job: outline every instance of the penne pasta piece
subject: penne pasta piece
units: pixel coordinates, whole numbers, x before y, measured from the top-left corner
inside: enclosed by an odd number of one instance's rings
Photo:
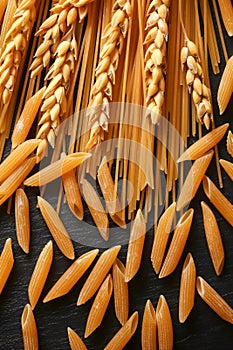
[[[68,293],[78,281],[90,266],[94,260],[100,250],[96,249],[88,252],[82,255],[76,260],[74,262],[62,275],[59,279],[51,289],[46,296],[43,301],[45,303],[54,299],[62,296]]]
[[[6,9],[8,0],[2,0],[0,4],[0,23],[2,20],[3,16]]]
[[[118,350],[122,350],[132,337],[134,334],[137,328],[138,322],[138,312],[134,312],[128,320],[115,335],[110,341],[104,348],[104,350],[113,350],[111,349]]]
[[[22,188],[18,188],[16,192],[15,197],[15,216],[16,230],[16,234],[19,246],[21,247],[23,251],[27,254],[29,253],[30,237],[30,221],[29,206],[29,202],[26,194]]]
[[[140,267],[142,256],[145,238],[146,232],[146,223],[144,218],[140,209],[137,212],[134,222],[133,222],[129,240],[128,248],[127,253],[126,264],[125,277],[125,281],[128,282],[135,276],[138,271]]]
[[[232,156],[230,157],[233,157],[233,134],[230,130],[228,133],[226,147],[227,145],[227,149],[228,153]]]
[[[203,188],[206,195],[210,201],[225,219],[233,226],[233,206],[214,184],[207,176],[204,176],[203,181]]]
[[[27,304],[24,309],[22,314],[21,321],[23,340],[24,346],[24,350],[35,350],[39,349],[38,336],[36,324],[35,320],[31,306]]]
[[[231,98],[231,97],[233,90],[233,78],[232,74],[233,68],[233,56],[231,56],[231,57],[227,62],[221,78],[218,90],[217,97],[218,104],[220,112],[220,115],[223,114],[226,109]],[[233,26],[233,22],[231,18],[232,24],[232,28]]]
[[[83,219],[84,211],[80,192],[77,180],[74,169],[69,172],[65,174],[62,176],[62,180],[66,198],[70,209],[75,216],[80,220],[82,220]]]
[[[125,267],[122,262],[118,259],[116,259],[116,261],[113,265],[112,271],[113,279],[114,301],[115,311],[117,318],[122,325],[124,325],[128,319],[129,307],[129,299],[128,284],[125,280]]]
[[[86,179],[82,179],[82,191],[84,198],[94,222],[95,222],[97,228],[104,240],[107,241],[109,237],[109,222],[108,217],[98,195],[92,186],[90,182],[89,183]]]
[[[219,315],[222,319],[232,324],[233,324],[233,308],[218,294],[216,290],[211,287],[202,277],[198,276],[197,278],[196,285],[197,290],[200,296],[215,313]]]
[[[233,15],[233,8],[231,0],[218,0],[218,2],[222,17],[224,25],[229,36],[233,36],[233,19],[232,21]],[[231,73],[232,75],[232,70]]]
[[[222,125],[215,129],[210,132],[204,136],[202,137],[188,148],[180,157],[177,161],[177,162],[181,162],[187,160],[195,160],[202,156],[212,148],[222,139],[226,132],[229,126],[229,123],[225,123],[227,124]]]
[[[115,246],[103,252],[99,258],[80,292],[77,303],[78,306],[83,304],[87,302],[95,293],[98,289],[102,283],[110,269],[115,261],[118,254],[121,248],[121,246]]]
[[[73,260],[75,256],[74,249],[71,239],[66,230],[59,216],[52,206],[44,199],[43,198],[38,196],[38,205],[43,218],[45,222],[48,227],[50,232],[54,239],[57,245],[60,250],[64,255],[65,256],[70,259]]]
[[[206,238],[208,247],[213,265],[216,273],[218,276],[221,274],[224,264],[225,256],[224,249],[221,236],[217,222],[215,217],[213,213],[207,204],[203,201],[201,203],[203,218],[205,233]]]
[[[158,332],[158,348],[161,350],[171,350],[173,347],[173,328],[171,316],[170,312],[169,307],[164,296],[160,295],[156,310],[156,320]]]
[[[0,296],[7,281],[13,267],[14,262],[14,258],[12,248],[12,242],[11,238],[8,238],[6,241],[3,249],[0,256]]]
[[[166,277],[174,271],[179,261],[184,249],[190,230],[192,222],[194,211],[193,209],[189,209],[180,219],[174,231],[174,234],[165,259],[160,272],[159,277],[160,278]]]
[[[228,175],[233,182],[233,163],[222,159],[220,159],[220,163],[223,168]]]
[[[69,342],[71,350],[87,350],[87,348],[80,337],[79,338],[78,334],[69,327],[67,328],[68,334]]]
[[[193,198],[194,198],[208,167],[212,159],[214,152],[213,150],[212,150],[208,152],[208,153],[201,157],[196,160],[192,166],[186,178],[181,190],[177,203],[177,208],[178,212],[180,210],[190,203]]]
[[[30,177],[24,181],[24,184],[28,186],[42,186],[47,184],[65,174],[75,168],[87,159],[90,158],[91,154],[83,152],[76,152],[78,153],[74,153],[67,155],[63,158],[49,165]]]
[[[142,323],[142,331],[141,336],[142,350],[156,350],[157,346],[156,337],[156,313],[154,308],[150,300],[147,300],[147,302],[144,311]]]
[[[45,246],[41,252],[38,258],[31,277],[28,288],[28,295],[30,304],[32,308],[32,310],[34,309],[38,301],[44,287],[47,277],[49,273],[52,262],[53,256],[53,248],[52,241],[49,241]]]
[[[102,321],[106,311],[112,294],[113,288],[113,284],[111,275],[109,274],[101,286],[96,296],[89,313],[86,325],[84,337],[86,338],[96,330],[100,325]]]
[[[154,232],[154,238],[153,245],[151,253],[151,259],[153,267],[157,275],[159,272],[161,267],[165,252],[174,217],[176,205],[176,201],[168,207],[160,218],[157,227],[155,225]]]
[[[194,305],[195,294],[196,274],[196,269],[194,261],[192,256],[191,253],[188,253],[184,263],[181,275],[180,285],[179,298],[179,321],[180,323],[184,323],[189,315]]]

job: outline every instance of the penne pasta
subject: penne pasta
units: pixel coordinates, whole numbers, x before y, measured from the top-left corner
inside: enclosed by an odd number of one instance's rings
[[[180,285],[179,298],[179,321],[180,323],[184,323],[188,317],[194,305],[195,294],[196,274],[196,269],[194,261],[192,256],[191,253],[188,253],[184,263],[181,275]]]
[[[48,227],[50,232],[54,239],[57,245],[60,250],[64,255],[65,256],[70,259],[73,260],[75,256],[74,249],[71,239],[68,234],[59,216],[52,206],[44,199],[43,198],[38,196],[38,205],[43,218],[45,222]]]
[[[54,299],[62,296],[68,293],[78,281],[90,266],[94,260],[100,250],[96,249],[91,251],[90,251],[82,255],[76,260],[74,262],[62,275],[59,279],[51,289],[46,296],[43,301],[45,303]]]
[[[233,89],[233,78],[232,74],[233,68],[233,56],[231,56],[231,57],[227,62],[224,70],[222,75],[218,90],[217,97],[218,104],[220,112],[220,114],[223,114],[227,107],[232,95]],[[232,11],[232,17],[233,15],[233,9]],[[232,9],[232,4],[231,7]],[[233,28],[233,23],[232,26]]]
[[[74,169],[69,172],[63,175],[62,178],[63,185],[65,194],[67,201],[67,202],[72,213],[80,220],[82,220],[84,215],[84,211],[80,192]]]
[[[207,304],[210,308],[224,320],[232,324],[233,324],[233,308],[218,294],[216,290],[211,287],[202,277],[198,276],[197,278],[196,285],[197,290],[200,296]]]
[[[225,256],[224,249],[221,236],[217,222],[215,217],[213,213],[207,204],[203,201],[201,203],[203,218],[205,233],[206,238],[208,247],[213,265],[216,273],[218,276],[221,274],[224,264]]]
[[[4,14],[5,10],[6,9],[8,0],[2,0],[0,6],[0,23],[2,20],[2,18]]]
[[[80,337],[79,338],[78,334],[69,327],[67,328],[68,334],[69,342],[71,350],[87,350],[87,348]]]
[[[207,176],[204,176],[203,181],[203,188],[206,195],[210,201],[225,219],[233,226],[233,206],[214,184]]]
[[[156,320],[158,332],[158,348],[161,350],[171,350],[173,347],[173,328],[171,316],[169,308],[165,298],[163,295],[160,295],[156,310]]]
[[[175,269],[179,261],[184,249],[190,230],[192,222],[194,211],[193,209],[189,209],[180,219],[176,226],[172,240],[164,262],[161,269],[159,276],[159,278],[162,278],[167,276],[172,273]]]
[[[142,345],[142,350],[156,350],[157,346],[156,338],[156,313],[154,308],[150,300],[148,300],[145,307],[143,316],[142,325],[141,341]]]
[[[154,232],[154,239],[151,254],[151,259],[153,267],[157,275],[159,272],[161,267],[165,252],[169,236],[174,218],[176,203],[174,202],[168,207],[160,218],[157,227],[155,225]]]
[[[80,292],[77,303],[78,306],[83,304],[87,302],[95,293],[98,289],[102,283],[110,269],[115,261],[118,254],[121,248],[121,246],[115,246],[103,252],[96,263]]]
[[[14,258],[12,248],[12,242],[11,238],[8,238],[6,241],[3,249],[0,256],[0,296],[7,281],[13,267],[14,263]]]
[[[222,139],[226,132],[230,124],[226,123],[222,125],[208,133],[193,144],[183,153],[177,161],[177,162],[181,162],[187,160],[195,160],[201,157],[202,156],[212,148]]]
[[[233,14],[233,8],[231,0],[218,0],[218,2],[222,17],[224,24],[224,25],[229,36],[233,36],[233,20],[232,22]],[[229,72],[232,73],[232,72],[233,71]]]
[[[27,304],[24,309],[22,314],[21,321],[23,340],[24,346],[24,350],[35,350],[39,349],[38,336],[36,324],[35,320],[31,306]]]
[[[29,202],[26,194],[22,188],[18,188],[16,192],[15,197],[15,216],[16,230],[16,234],[19,245],[25,253],[29,254],[30,236],[30,225]]]
[[[138,312],[134,312],[128,320],[115,335],[110,341],[104,348],[104,350],[113,350],[111,349],[118,350],[122,350],[132,337],[134,334],[137,328],[138,322]]]
[[[31,277],[28,288],[28,295],[30,304],[32,308],[32,310],[34,309],[38,301],[44,287],[47,277],[49,273],[52,262],[53,256],[53,248],[52,241],[49,241],[45,246],[41,252],[38,258]]]
[[[192,166],[186,178],[181,190],[177,203],[177,209],[178,211],[185,207],[185,206],[189,204],[196,194],[197,191],[200,185],[204,175],[212,159],[214,152],[213,150],[212,150],[208,152],[208,153],[201,157],[196,160]]]
[[[129,240],[126,262],[125,277],[125,281],[128,282],[135,276],[138,271],[140,267],[142,256],[145,238],[146,232],[146,223],[144,218],[140,209],[137,212],[134,222],[133,222]]]
[[[220,163],[223,168],[228,175],[233,182],[233,163],[222,159],[220,159]]]
[[[84,337],[86,338],[96,330],[100,325],[102,321],[106,311],[112,294],[113,288],[112,278],[110,274],[109,274],[101,286],[96,296],[89,313],[86,325]]]
[[[233,133],[230,131],[229,130],[227,137],[227,143],[226,141],[227,150],[229,154],[229,156],[230,154],[232,158],[233,156]]]
[[[112,271],[113,279],[114,300],[115,312],[117,318],[122,325],[124,325],[128,319],[129,307],[129,299],[128,284],[125,280],[125,267],[122,262],[118,259],[116,259],[116,261],[113,265]]]

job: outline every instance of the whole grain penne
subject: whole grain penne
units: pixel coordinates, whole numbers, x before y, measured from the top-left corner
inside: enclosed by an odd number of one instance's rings
[[[186,178],[181,190],[177,203],[177,208],[178,212],[180,210],[190,203],[190,202],[194,197],[200,185],[204,175],[212,159],[214,153],[213,149],[206,154],[196,160],[192,166]]]
[[[68,333],[68,337],[71,350],[87,350],[87,348],[82,340],[75,331],[68,327],[67,329]]]
[[[203,181],[203,188],[206,195],[210,201],[225,219],[233,226],[233,206],[214,184],[207,176],[204,176]]]
[[[210,308],[224,320],[232,324],[233,324],[233,308],[218,294],[216,290],[211,287],[202,277],[198,276],[197,278],[196,285],[197,290],[202,299],[208,304]]]
[[[158,348],[161,350],[171,350],[173,347],[173,329],[172,320],[170,312],[169,307],[164,296],[160,295],[157,306],[156,311],[156,320],[158,332]]]
[[[26,194],[22,188],[18,188],[16,192],[15,197],[15,215],[16,231],[16,235],[19,245],[25,253],[29,253],[30,237],[30,221],[29,206],[29,202]]]
[[[177,162],[181,162],[187,160],[195,160],[202,156],[212,148],[222,139],[226,132],[229,126],[229,123],[224,123],[226,124],[222,125],[208,133],[193,144],[183,153],[177,161]]]
[[[81,290],[78,298],[77,305],[81,305],[85,303],[93,296],[100,286],[105,278],[108,272],[112,266],[115,261],[118,254],[121,248],[121,246],[115,246],[103,252],[99,258],[87,279],[84,285]]]
[[[220,232],[216,219],[213,213],[207,204],[203,201],[201,203],[203,218],[205,233],[206,238],[208,247],[213,265],[216,273],[218,276],[221,274],[224,264],[225,256],[224,249]]]
[[[157,346],[156,338],[156,328],[157,330],[156,323],[156,313],[154,308],[150,300],[147,300],[144,311],[142,323],[142,329],[141,338],[142,350],[156,350]]]
[[[228,175],[233,182],[233,164],[232,162],[221,159],[220,158],[220,163],[223,168]]]
[[[118,259],[116,259],[116,261],[113,265],[112,271],[113,281],[114,299],[115,313],[117,317],[117,318],[122,325],[125,324],[128,319],[129,307],[129,299],[128,284],[125,280],[125,267],[122,262]]]
[[[10,274],[13,267],[14,262],[14,258],[12,248],[12,242],[11,238],[8,238],[6,241],[3,249],[0,256],[0,294],[1,294],[3,289]]]
[[[68,258],[72,260],[73,260],[75,256],[74,249],[71,239],[66,230],[59,216],[52,206],[52,205],[47,202],[46,200],[41,197],[38,196],[38,206],[45,222],[48,227],[50,232],[54,239],[58,247],[63,254]]]
[[[218,2],[222,17],[224,25],[229,36],[233,36],[233,20],[232,22],[233,14],[233,8],[231,0],[218,0]]]
[[[113,288],[113,284],[111,275],[109,274],[101,286],[95,298],[90,311],[88,315],[88,317],[86,325],[84,337],[86,338],[96,330],[100,325],[102,321],[106,311],[112,294]]]
[[[111,349],[118,350],[122,350],[132,337],[134,334],[137,328],[138,322],[138,313],[136,310],[131,316],[128,320],[115,335],[110,341],[104,348],[104,350],[113,350]]]
[[[151,259],[153,267],[157,275],[159,272],[161,267],[165,252],[174,217],[175,212],[176,204],[174,201],[165,211],[161,217],[160,218],[157,227],[155,225],[154,232],[154,239],[151,254]]]
[[[189,209],[180,219],[176,226],[172,240],[164,262],[161,269],[159,276],[159,278],[162,278],[167,276],[172,273],[175,269],[179,261],[184,249],[190,230],[192,222],[194,211],[193,209]]]
[[[54,299],[62,296],[68,293],[78,281],[90,266],[94,260],[100,250],[96,249],[91,251],[90,251],[82,255],[76,260],[74,262],[62,275],[52,288],[50,290],[46,296],[43,301],[45,303]]]
[[[63,158],[49,165],[30,177],[24,181],[24,184],[28,186],[41,186],[45,185],[58,178],[75,168],[87,159],[90,158],[91,154],[83,152],[76,152],[78,153],[74,153],[67,155]]]
[[[66,198],[70,209],[75,216],[80,220],[84,219],[83,218],[84,213],[82,201],[80,192],[77,180],[74,169],[69,172],[65,174],[62,176],[62,180]]]
[[[180,323],[184,323],[189,315],[194,305],[195,294],[196,274],[196,269],[194,261],[192,256],[191,253],[188,253],[184,263],[181,275],[180,285],[179,298],[179,321]]]
[[[223,114],[226,109],[232,95],[233,91],[233,78],[232,74],[233,68],[233,56],[231,56],[231,57],[227,62],[221,78],[218,90],[217,97],[218,104],[220,112],[220,114]],[[233,9],[232,11],[232,16],[233,14]]]
[[[52,241],[49,241],[45,246],[41,252],[38,258],[31,277],[28,288],[28,295],[30,304],[32,308],[32,310],[34,309],[38,301],[45,284],[47,277],[49,273],[53,258],[53,248]]]
[[[36,323],[31,306],[27,304],[24,309],[22,314],[21,321],[23,340],[24,346],[24,350],[35,350],[39,349],[38,336]]]
[[[140,267],[142,256],[145,238],[146,232],[146,223],[142,213],[140,209],[137,212],[134,222],[133,222],[128,246],[126,262],[125,279],[126,282],[128,282],[135,276],[138,271]]]
[[[227,146],[227,151],[232,158],[233,156],[233,133],[229,130],[227,137],[226,148]]]

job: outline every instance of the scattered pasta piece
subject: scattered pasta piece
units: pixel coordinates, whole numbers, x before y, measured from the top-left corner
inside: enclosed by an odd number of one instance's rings
[[[67,328],[68,334],[69,342],[71,350],[87,350],[87,348],[80,337],[79,338],[78,334],[69,327]]]
[[[11,238],[8,238],[6,241],[3,249],[0,256],[0,294],[1,294],[3,289],[10,274],[13,267],[14,261],[13,253],[12,248],[12,242]]]
[[[39,349],[37,328],[35,320],[31,306],[27,304],[24,309],[22,314],[21,321],[23,340],[24,346],[24,350],[37,350]]]
[[[141,339],[142,349],[145,350],[155,350],[156,348],[156,337],[157,339],[156,330],[157,329],[156,322],[156,313],[154,308],[150,300],[147,300],[144,311],[142,323],[142,328]]]
[[[119,321],[122,325],[124,325],[128,319],[129,307],[129,299],[128,284],[125,280],[125,267],[122,262],[118,259],[116,259],[116,261],[113,265],[112,272],[113,278],[114,300],[115,310],[116,316]]]
[[[22,188],[18,189],[17,190],[15,196],[15,213],[16,233],[17,239],[20,246],[24,252],[28,254],[29,253],[30,237],[30,219],[29,206],[29,202],[26,194]]]
[[[160,350],[172,350],[173,346],[173,328],[171,316],[170,312],[169,307],[165,298],[163,295],[160,295],[156,310],[156,318],[158,333],[158,345]]]

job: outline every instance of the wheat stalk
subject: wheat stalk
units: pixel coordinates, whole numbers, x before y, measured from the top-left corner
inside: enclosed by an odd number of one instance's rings
[[[145,31],[146,34],[144,44],[148,46],[145,55],[145,60],[146,96],[146,105],[148,109],[146,116],[150,116],[153,124],[157,124],[159,120],[160,115],[162,115],[162,108],[164,103],[165,85],[166,61],[166,56],[168,36],[168,24],[167,24],[169,12],[170,0],[152,0],[147,11],[147,21]]]

